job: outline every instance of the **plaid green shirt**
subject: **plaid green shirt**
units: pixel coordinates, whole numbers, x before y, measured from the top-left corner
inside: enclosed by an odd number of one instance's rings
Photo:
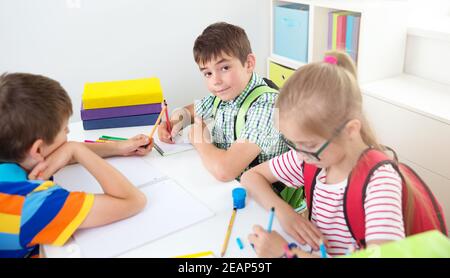
[[[265,93],[258,98],[251,106],[247,112],[246,116],[245,127],[238,139],[248,140],[260,147],[261,153],[257,156],[259,164],[288,151],[288,147],[282,142],[279,131],[273,126],[274,107],[278,94],[272,93]],[[212,130],[212,140],[216,147],[226,150],[234,143],[234,130],[235,118],[246,96],[257,86],[267,84],[254,72],[248,84],[242,93],[233,100],[225,102],[221,102],[217,110],[215,119]],[[203,118],[207,122],[212,119],[212,115],[214,95],[210,95],[194,103],[196,116]]]

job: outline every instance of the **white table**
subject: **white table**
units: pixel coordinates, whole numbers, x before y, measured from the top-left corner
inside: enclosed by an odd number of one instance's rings
[[[213,217],[175,233],[171,234],[125,253],[120,257],[171,257],[206,251],[213,251],[216,257],[219,257],[232,211],[233,204],[232,195],[232,189],[241,185],[235,181],[225,183],[217,181],[203,166],[200,158],[195,150],[185,152],[165,157],[161,156],[154,150],[144,158],[149,161],[162,172],[167,175],[195,197],[206,205],[215,213]],[[256,255],[248,242],[247,236],[251,232],[253,225],[258,224],[266,228],[269,218],[269,213],[248,196],[245,209],[238,210],[225,257],[255,257]],[[122,137],[130,137],[141,133],[148,134],[152,126],[109,129],[87,131],[83,130],[81,122],[70,124],[69,140],[76,141],[82,141],[86,139],[94,140],[103,135]],[[82,252],[72,238],[62,247],[47,246],[42,247],[45,257],[82,257]],[[273,229],[286,236],[275,218],[273,225]],[[244,249],[240,250],[236,242],[236,237],[240,237],[244,244]]]

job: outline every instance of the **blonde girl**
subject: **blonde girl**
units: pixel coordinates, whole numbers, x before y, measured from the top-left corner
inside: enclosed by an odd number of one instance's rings
[[[348,228],[343,211],[344,195],[349,175],[361,156],[369,147],[382,150],[373,133],[363,113],[361,91],[357,82],[356,69],[351,59],[346,53],[334,51],[327,53],[323,62],[311,63],[301,68],[285,83],[276,105],[279,110],[278,126],[292,150],[254,168],[244,175],[241,182],[248,190],[251,196],[265,208],[275,207],[276,215],[283,229],[299,243],[308,244],[317,251],[322,240],[326,243],[329,256],[343,255],[358,245]],[[404,238],[405,234],[402,213],[402,179],[394,167],[388,164],[378,167],[371,175],[367,185],[364,199],[365,219],[365,235],[366,245],[379,244]],[[269,184],[279,181],[291,187],[300,187],[304,185],[303,168],[309,164],[321,169],[315,178],[315,188],[310,209],[311,221],[298,214],[275,194]],[[288,242],[275,231],[269,233],[259,226],[255,226],[248,239],[254,246],[257,254],[262,257],[281,257],[285,252]],[[297,250],[293,250],[299,256],[312,256]]]

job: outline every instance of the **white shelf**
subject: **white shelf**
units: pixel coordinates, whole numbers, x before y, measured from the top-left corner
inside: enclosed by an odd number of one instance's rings
[[[370,82],[398,75],[403,72],[407,32],[407,15],[405,1],[386,0],[275,0],[270,0],[270,19],[271,24],[270,35],[270,59],[284,66],[295,69],[305,64],[300,62],[274,55],[274,19],[273,6],[295,3],[309,5],[308,61],[308,63],[322,61],[324,54],[328,47],[327,39],[328,35],[328,12],[336,10],[342,10],[361,13],[357,68],[360,83]]]
[[[446,41],[450,43],[450,17],[439,17],[437,18],[429,19],[425,20],[421,20],[419,24],[419,22],[410,23],[408,30],[408,35],[418,36],[433,39],[437,39]]]
[[[361,88],[364,94],[371,96],[395,105],[439,121],[446,124],[450,125],[450,86],[441,83],[430,81],[407,74],[402,74],[398,76],[362,85]]]

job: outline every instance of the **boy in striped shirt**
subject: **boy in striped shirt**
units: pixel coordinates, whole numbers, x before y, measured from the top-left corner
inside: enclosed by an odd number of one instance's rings
[[[39,244],[63,245],[77,229],[103,225],[129,217],[143,209],[146,203],[146,197],[121,174],[99,156],[128,155],[146,155],[152,147],[147,136],[139,135],[127,141],[108,144],[86,144],[74,142],[67,142],[68,122],[72,109],[70,98],[58,82],[38,75],[16,73],[0,75],[0,252],[0,257],[39,257]],[[80,163],[95,177],[103,188],[104,194],[92,194],[81,192],[69,192],[53,182],[50,178],[56,171],[70,163]]]

